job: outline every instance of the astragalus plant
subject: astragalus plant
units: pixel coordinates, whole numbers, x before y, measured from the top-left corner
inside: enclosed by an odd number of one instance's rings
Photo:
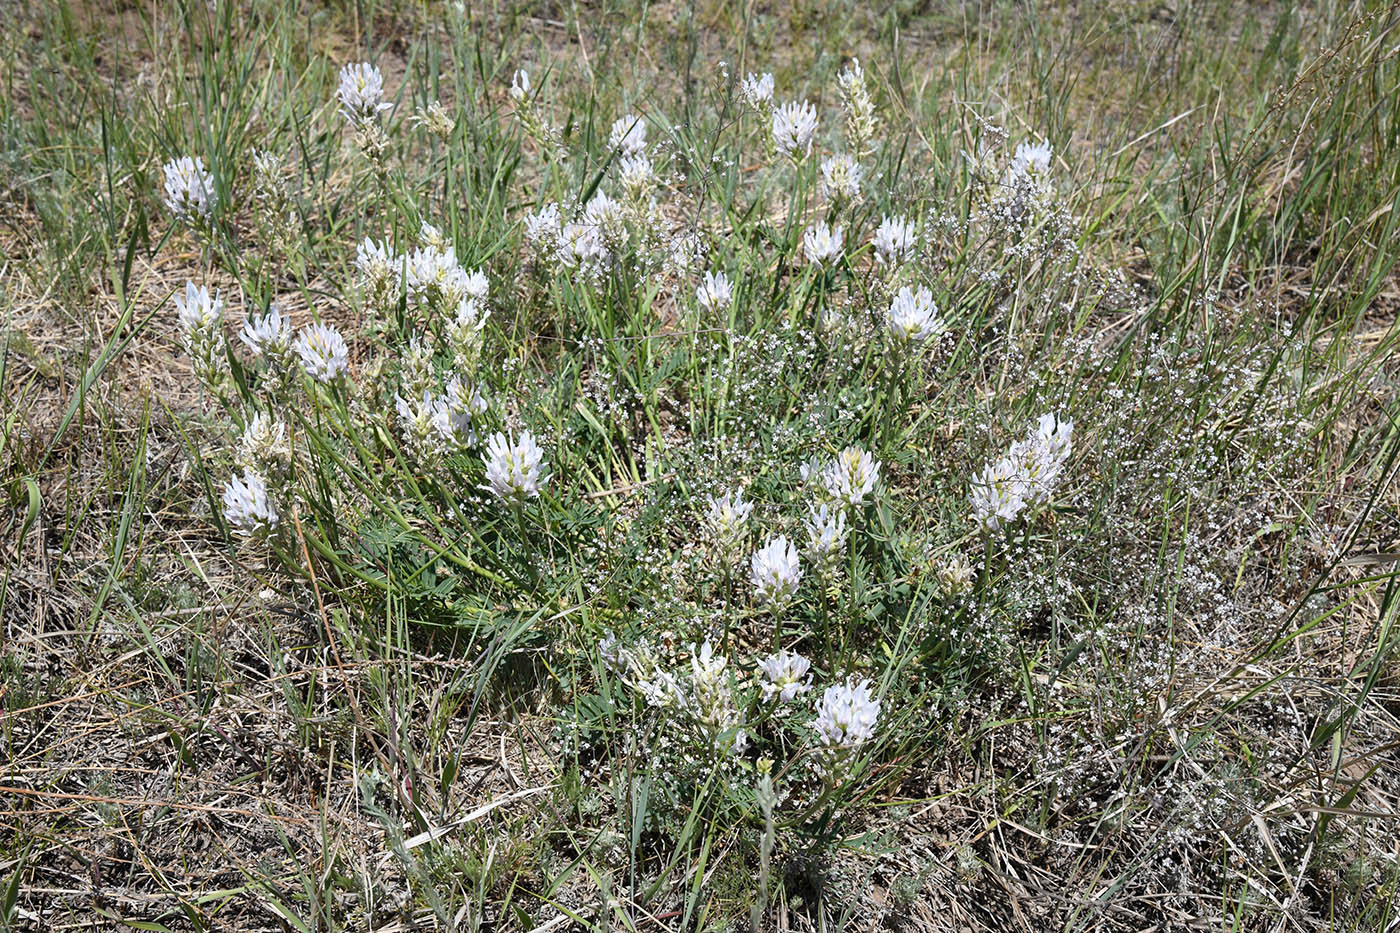
[[[1280,514],[1280,489],[1319,504],[1329,492],[1301,487],[1305,463],[1336,443],[1319,384],[1350,398],[1368,377],[1307,331],[1222,311],[1210,287],[1178,301],[1131,286],[1092,235],[1083,165],[1005,110],[930,124],[855,60],[828,87],[724,70],[699,97],[679,103],[623,88],[582,115],[560,102],[552,70],[506,61],[455,103],[419,101],[369,63],[345,64],[336,94],[296,117],[325,127],[314,146],[240,162],[181,152],[166,165],[161,192],[175,241],[203,251],[208,272],[175,295],[180,331],[213,418],[200,419],[212,520],[258,578],[340,625],[337,650],[370,651],[390,619],[404,623],[401,648],[446,652],[465,670],[475,693],[459,714],[474,724],[503,696],[530,696],[554,807],[535,814],[539,850],[516,877],[527,916],[547,922],[556,903],[650,916],[746,915],[749,905],[815,901],[833,919],[863,908],[857,876],[911,811],[957,795],[1083,860],[1073,869],[1164,895],[1181,911],[1234,885],[1242,858],[1268,887],[1310,850],[1349,844],[1301,818],[1299,779],[1323,718],[1345,714],[1326,697],[1272,693],[1291,674],[1268,663],[1285,639],[1347,604],[1323,583],[1339,558],[1319,512]],[[366,799],[422,853],[452,851],[438,834],[464,807],[459,756],[420,749],[355,714],[371,743],[394,748],[366,772]],[[451,917],[431,873],[404,847],[399,853],[422,904]],[[955,850],[966,881],[1007,869],[970,841]],[[1293,522],[1310,525],[1262,571],[1253,555]],[[1232,707],[1274,703],[1272,717],[1220,728]],[[1256,834],[1253,819],[1282,807],[1300,817]],[[940,810],[959,831],[969,810]]]

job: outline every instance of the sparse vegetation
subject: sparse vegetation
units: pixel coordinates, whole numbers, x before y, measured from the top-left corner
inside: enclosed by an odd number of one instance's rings
[[[1384,3],[955,5],[494,5],[237,0],[136,6],[55,1],[11,10],[3,37],[0,418],[4,780],[0,782],[0,924],[14,929],[271,930],[1144,930],[1387,930],[1397,923],[1397,507],[1396,260],[1400,247],[1400,10]]]

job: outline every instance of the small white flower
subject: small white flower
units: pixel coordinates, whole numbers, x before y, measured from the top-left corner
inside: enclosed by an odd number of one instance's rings
[[[417,240],[420,246],[434,249],[440,252],[445,252],[449,251],[450,244],[440,228],[426,221],[421,221]]]
[[[424,391],[418,399],[412,402],[400,395],[395,397],[397,414],[409,453],[421,463],[428,466],[435,465],[457,441],[451,414],[444,399],[433,395],[431,391]]]
[[[340,105],[340,111],[352,124],[361,125],[373,120],[378,114],[392,106],[383,100],[384,96],[383,78],[378,68],[368,63],[346,64],[339,73],[339,84],[337,94]]]
[[[871,695],[870,680],[861,680],[858,684],[848,677],[844,683],[826,688],[812,724],[822,744],[830,748],[853,749],[866,743],[872,738],[882,704]]]
[[[823,502],[809,507],[809,512],[806,523],[808,551],[814,563],[821,567],[830,567],[839,556],[844,548],[847,530],[845,515],[844,511]]]
[[[656,185],[656,177],[654,168],[649,158],[643,154],[622,157],[619,166],[619,175],[620,181],[628,197],[638,202],[644,199]]]
[[[723,496],[712,496],[708,499],[705,517],[706,523],[718,543],[727,551],[738,545],[746,533],[748,520],[753,508],[753,504],[743,501],[743,489],[728,491]]]
[[[1058,464],[1062,464],[1069,458],[1072,448],[1073,421],[1062,417],[1056,413],[1048,413],[1040,416],[1034,430],[1044,441],[1053,460]]]
[[[789,704],[810,690],[812,678],[809,674],[810,661],[799,654],[784,649],[763,659],[758,666],[765,679],[760,684],[765,702],[776,698],[779,703]]]
[[[207,287],[197,286],[191,281],[187,281],[183,295],[177,292],[174,298],[179,326],[186,341],[197,339],[199,335],[207,333],[221,326],[223,302],[216,296],[212,295]]]
[[[224,516],[234,531],[249,537],[259,537],[267,535],[276,529],[279,523],[279,515],[274,503],[270,500],[264,479],[253,471],[245,470],[241,479],[237,476],[231,477],[223,493]]]
[[[746,105],[757,112],[764,113],[772,107],[775,87],[774,78],[770,72],[759,75],[750,72],[741,83],[740,92]]]
[[[443,401],[450,420],[450,428],[455,441],[459,446],[476,445],[477,436],[473,426],[474,419],[485,413],[487,406],[479,388],[474,386],[469,387],[460,375],[455,374],[447,381]]]
[[[848,155],[838,154],[824,159],[821,165],[821,176],[820,189],[823,196],[829,199],[841,199],[854,200],[859,196],[860,184],[863,173],[863,168]]]
[[[807,229],[804,235],[804,252],[809,262],[815,265],[824,265],[835,261],[840,255],[842,250],[843,232],[842,226],[830,227],[824,222],[819,221]]]
[[[879,480],[880,466],[871,453],[855,446],[845,447],[826,467],[821,474],[821,481],[827,495],[833,500],[848,509],[861,505],[865,499],[875,488]]]
[[[698,651],[692,643],[692,680],[699,691],[714,692],[722,686],[721,679],[728,662],[727,657],[715,655],[710,641],[706,639]]]
[[[166,207],[176,218],[187,222],[193,220],[206,221],[212,213],[216,202],[213,176],[206,170],[202,158],[185,156],[173,160],[163,165],[164,181],[164,200]]]
[[[612,124],[609,136],[609,148],[620,150],[623,155],[634,156],[642,152],[646,146],[646,124],[640,117],[630,113],[621,117]]]
[[[857,153],[863,154],[869,151],[869,145],[877,132],[878,124],[874,105],[865,82],[865,76],[858,59],[853,59],[851,65],[838,75],[838,86],[846,115],[846,128],[848,140]]]
[[[626,215],[623,206],[599,189],[585,206],[581,219],[583,223],[596,229],[608,243],[616,243],[626,235]]]
[[[751,579],[758,600],[772,606],[781,606],[796,593],[802,576],[802,571],[797,550],[786,536],[778,535],[753,554],[751,561]]]
[[[971,565],[963,556],[959,555],[948,559],[940,564],[936,572],[936,576],[941,590],[945,596],[952,597],[962,594],[971,589],[974,573]]]
[[[482,303],[486,302],[489,294],[489,281],[484,269],[478,268],[465,273],[461,281],[461,287],[467,297]]]
[[[887,325],[891,334],[898,343],[921,342],[942,332],[942,324],[938,317],[931,291],[923,286],[916,291],[905,285],[896,294],[888,311]]]
[[[290,322],[283,318],[276,304],[271,303],[266,314],[258,317],[249,316],[245,321],[240,336],[245,345],[257,356],[270,362],[276,362],[282,360],[290,350],[293,337]]]
[[[1034,507],[1048,502],[1060,469],[1060,462],[1054,459],[1045,438],[1033,431],[1026,439],[1012,444],[1007,455],[1022,480],[1024,497],[1026,505]]]
[[[1018,464],[1009,456],[987,466],[971,483],[970,499],[974,521],[986,531],[995,532],[1014,520],[1026,505],[1027,484]]]
[[[262,412],[257,412],[248,421],[240,438],[235,459],[239,465],[260,475],[284,475],[290,464],[291,452],[287,442],[285,424]]]
[[[227,346],[223,325],[223,302],[206,288],[188,281],[183,293],[177,292],[174,297],[183,350],[190,356],[194,375],[205,388],[215,395],[222,394],[230,377]]]
[[[487,483],[484,487],[502,499],[524,499],[538,496],[540,485],[548,480],[547,472],[542,472],[543,453],[530,431],[526,430],[521,435],[518,442],[513,442],[503,433],[495,433],[489,438],[484,458]]]
[[[561,262],[567,267],[579,267],[586,268],[603,262],[608,257],[608,250],[601,231],[595,224],[574,221],[565,224],[561,230],[559,241]]]
[[[917,237],[913,223],[901,217],[882,216],[882,220],[872,240],[876,253],[876,260],[883,265],[897,266],[911,258],[917,246]]]
[[[357,247],[355,264],[357,271],[365,281],[386,280],[392,278],[397,271],[399,264],[392,249],[387,242],[380,242],[367,237]]]
[[[518,103],[523,103],[527,98],[530,92],[531,84],[528,72],[523,69],[519,69],[514,72],[509,92],[512,99]]]
[[[336,329],[328,325],[314,323],[302,328],[293,345],[307,373],[320,382],[329,383],[348,372],[348,348],[343,338]]]
[[[772,122],[772,134],[774,147],[778,153],[796,159],[804,157],[810,153],[818,120],[817,110],[806,100],[780,105],[773,111]]]
[[[717,272],[706,272],[701,283],[696,292],[696,298],[699,305],[707,311],[716,312],[728,307],[732,299],[733,291],[732,284],[727,275],[722,271]]]
[[[1043,141],[1038,143],[1021,143],[1017,146],[1010,169],[1012,175],[1018,178],[1028,178],[1034,176],[1042,176],[1049,173],[1053,151],[1048,142]]]
[[[448,343],[451,347],[458,367],[466,371],[474,371],[483,342],[483,330],[490,313],[482,301],[469,295],[458,303],[456,313],[447,326]]]
[[[355,263],[365,301],[372,308],[384,308],[397,298],[402,263],[386,242],[381,243],[367,237],[358,245]]]
[[[538,252],[539,258],[546,259],[554,256],[559,247],[562,225],[559,205],[555,203],[547,203],[525,216],[525,238]]]

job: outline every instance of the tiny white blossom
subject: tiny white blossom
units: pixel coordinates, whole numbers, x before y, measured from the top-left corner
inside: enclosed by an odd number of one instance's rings
[[[1045,175],[1049,172],[1053,151],[1048,142],[1043,141],[1038,143],[1021,143],[1017,146],[1010,169],[1013,176],[1020,178]]]
[[[202,158],[185,156],[173,160],[163,165],[164,183],[164,202],[167,208],[176,218],[187,222],[193,220],[206,221],[212,213],[216,202],[213,176],[206,170]]]
[[[854,446],[845,447],[826,467],[821,474],[821,481],[827,495],[845,508],[853,508],[860,505],[875,488],[879,480],[880,465],[869,452]]]
[[[444,399],[434,395],[429,391],[424,391],[414,402],[400,395],[395,396],[396,410],[408,450],[415,459],[426,465],[434,465],[453,445],[456,440],[451,414]]]
[[[489,281],[484,269],[478,268],[465,273],[461,281],[461,286],[467,297],[483,303],[487,300],[489,293]]]
[[[914,289],[904,285],[896,294],[888,311],[887,324],[891,334],[899,343],[921,342],[942,332],[942,324],[938,317],[931,291],[925,287]]]
[[[599,189],[585,206],[582,217],[582,222],[597,229],[605,240],[611,243],[617,243],[626,233],[625,225],[626,217],[622,205]]]
[[[971,483],[970,499],[974,521],[986,531],[995,532],[1014,520],[1026,505],[1027,484],[1018,464],[1009,456],[987,466]]]
[[[561,230],[559,240],[559,258],[566,267],[579,267],[586,268],[602,262],[608,257],[608,250],[601,231],[595,224],[575,221],[565,224]]]
[[[249,316],[245,321],[240,336],[245,345],[257,356],[271,362],[281,361],[290,350],[293,336],[290,322],[283,318],[277,306],[274,302],[269,307],[266,314],[258,317]]]
[[[249,537],[261,537],[275,530],[279,523],[279,515],[274,503],[270,500],[265,480],[252,470],[245,470],[241,479],[236,475],[230,478],[223,495],[224,516],[234,531]]]
[[[646,146],[646,124],[640,117],[630,113],[621,117],[612,124],[609,136],[609,148],[620,150],[625,156],[634,156],[642,152]]]
[[[378,114],[392,106],[383,100],[384,96],[383,78],[378,68],[368,63],[346,64],[339,73],[339,84],[337,92],[341,112],[352,124],[361,125],[373,120]]]
[[[263,412],[256,412],[247,422],[239,440],[235,461],[241,466],[261,475],[284,475],[289,465],[291,452],[286,437],[286,427],[284,423]]]
[[[917,247],[917,237],[913,223],[899,216],[894,217],[882,216],[882,220],[874,235],[872,242],[875,249],[877,261],[883,265],[896,266],[910,259]]]
[[[727,551],[738,545],[746,533],[748,520],[753,508],[752,503],[744,502],[742,488],[736,490],[728,491],[723,496],[711,496],[707,501],[705,520],[708,527],[721,547]]]
[[[824,265],[835,261],[840,255],[842,250],[843,228],[839,224],[832,229],[824,222],[819,221],[806,230],[804,236],[804,252],[809,262],[815,265]]]
[[[722,270],[718,272],[706,272],[701,283],[696,292],[696,298],[699,305],[707,311],[714,312],[727,308],[732,299],[733,292],[732,285],[728,277]]]
[[[808,551],[815,563],[819,566],[829,567],[841,553],[845,544],[847,529],[844,511],[823,502],[809,507],[809,512],[806,523]]]
[[[714,655],[712,643],[707,638],[698,651],[692,643],[692,657],[691,661],[693,682],[702,690],[712,690],[718,687],[728,662],[727,657]]]
[[[1012,444],[1007,455],[1022,479],[1024,500],[1028,506],[1039,506],[1049,501],[1053,487],[1058,477],[1061,463],[1054,458],[1044,437],[1033,431],[1026,439]]]
[[[778,535],[753,554],[751,561],[751,578],[758,601],[779,607],[795,594],[800,583],[802,573],[797,550],[786,536]]]
[[[202,333],[218,327],[222,321],[223,300],[211,294],[207,287],[195,285],[192,281],[187,281],[183,295],[177,291],[174,298],[177,311],[177,319],[184,337],[189,340]]]
[[[620,181],[627,195],[638,202],[646,197],[656,185],[655,170],[649,158],[644,154],[624,156],[619,162],[619,175]]]
[[[1062,465],[1071,454],[1072,444],[1073,421],[1062,417],[1056,413],[1048,413],[1040,416],[1034,431],[1043,439],[1049,450],[1051,458]]]
[[[527,70],[519,69],[514,72],[509,92],[512,99],[518,103],[524,102],[530,93],[531,83]]]
[[[821,743],[829,748],[855,749],[872,739],[881,708],[880,700],[873,698],[869,679],[856,683],[849,677],[845,682],[826,688],[817,710],[817,716],[812,725]]]
[[[761,113],[765,112],[772,106],[775,86],[774,77],[770,72],[759,75],[750,72],[745,79],[741,82],[740,93],[748,107]]]
[[[417,240],[420,246],[432,248],[441,252],[449,251],[450,243],[439,227],[432,224],[425,220],[421,222]]]
[[[392,250],[386,242],[382,242],[366,237],[357,247],[355,266],[360,276],[367,281],[390,279],[397,271],[398,263]]]
[[[791,703],[811,689],[812,678],[808,673],[811,662],[799,654],[784,649],[761,660],[758,666],[764,678],[760,684],[764,700],[770,701],[776,698],[779,703]]]
[[[559,204],[547,203],[525,216],[525,239],[539,252],[539,258],[550,258],[558,250],[562,226]]]
[[[849,156],[842,154],[837,154],[824,159],[821,165],[821,174],[820,189],[823,196],[829,199],[842,199],[853,200],[859,196],[860,184],[863,174],[863,168]]]
[[[817,110],[806,100],[781,105],[774,109],[772,119],[772,135],[774,147],[778,153],[796,159],[806,156],[810,153],[818,121]]]
[[[502,499],[524,499],[538,496],[540,485],[548,480],[547,472],[542,470],[543,453],[530,431],[526,430],[520,436],[518,442],[513,442],[503,433],[495,433],[489,438],[484,459],[486,470],[487,489]]]
[[[320,382],[329,383],[348,371],[348,348],[343,338],[336,329],[328,325],[314,323],[302,328],[293,345],[307,373]]]
[[[452,435],[458,445],[476,445],[477,436],[473,426],[473,420],[486,412],[487,406],[478,386],[469,386],[460,375],[454,374],[446,383],[443,401],[449,416]]]
[[[936,575],[940,588],[944,595],[948,597],[954,597],[966,592],[971,589],[974,575],[973,568],[966,558],[959,555],[948,559],[940,564],[937,570]]]

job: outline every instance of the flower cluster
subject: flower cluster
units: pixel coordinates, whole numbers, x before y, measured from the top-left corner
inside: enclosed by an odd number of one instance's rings
[[[708,500],[704,521],[723,560],[728,561],[742,546],[747,535],[749,517],[754,505],[743,500],[743,489],[725,492],[722,496],[711,496]]]
[[[894,298],[888,311],[887,324],[891,336],[897,345],[903,346],[912,343],[920,343],[942,332],[943,326],[938,316],[930,290],[922,286],[916,290],[906,286],[901,288]]]
[[[341,114],[353,125],[359,127],[374,121],[380,113],[391,108],[390,104],[384,101],[383,77],[378,68],[368,63],[346,64],[340,71],[337,93]]]
[[[817,110],[806,100],[798,102],[791,102],[778,106],[772,111],[771,124],[772,145],[777,153],[795,160],[803,158],[810,154],[818,122]]]
[[[831,502],[845,510],[853,510],[862,505],[866,499],[877,487],[880,477],[880,465],[870,452],[855,446],[847,446],[835,457],[825,462],[815,458],[802,465],[801,474],[804,484],[816,484],[819,501]]]
[[[757,601],[771,607],[776,611],[786,605],[796,593],[803,574],[797,550],[785,535],[778,535],[753,554],[751,560],[751,579]]]
[[[870,682],[866,680],[856,681],[849,677],[845,682],[828,687],[824,692],[812,726],[821,745],[818,757],[819,765],[830,781],[835,781],[850,767],[858,750],[872,739],[881,709],[881,702],[872,695]]]
[[[877,262],[891,268],[896,268],[912,259],[918,245],[918,238],[913,223],[902,217],[883,216],[872,240]]]
[[[538,496],[540,486],[548,481],[548,471],[544,464],[543,453],[532,433],[527,430],[522,432],[518,440],[513,442],[505,433],[495,433],[489,438],[484,458],[486,483],[483,487],[501,499],[519,501]]]
[[[166,207],[177,220],[196,225],[206,224],[211,218],[216,204],[214,180],[211,174],[207,171],[201,158],[184,156],[173,160],[163,165],[164,183],[164,202]]]
[[[174,298],[183,349],[189,355],[196,378],[214,396],[223,396],[229,381],[228,349],[223,326],[223,302],[206,287],[195,285],[192,281],[186,283],[183,293],[177,292]]]
[[[1013,443],[1005,456],[990,464],[973,480],[970,496],[973,520],[986,531],[995,532],[1005,527],[1029,507],[1038,507],[1048,502],[1071,451],[1073,422],[1053,414],[1045,414],[1038,419],[1024,439]]]
[[[346,342],[337,329],[329,325],[313,323],[302,328],[292,345],[306,373],[318,382],[330,384],[348,373],[349,350]]]
[[[566,161],[567,155],[560,133],[549,120],[537,93],[533,91],[532,84],[528,71],[519,68],[513,74],[508,93],[515,107],[515,115],[527,135],[543,153],[558,162]]]
[[[853,59],[851,64],[838,75],[838,85],[845,114],[847,138],[853,151],[862,156],[873,150],[871,146],[877,135],[879,124],[874,104],[865,82],[865,75],[858,59]]]

